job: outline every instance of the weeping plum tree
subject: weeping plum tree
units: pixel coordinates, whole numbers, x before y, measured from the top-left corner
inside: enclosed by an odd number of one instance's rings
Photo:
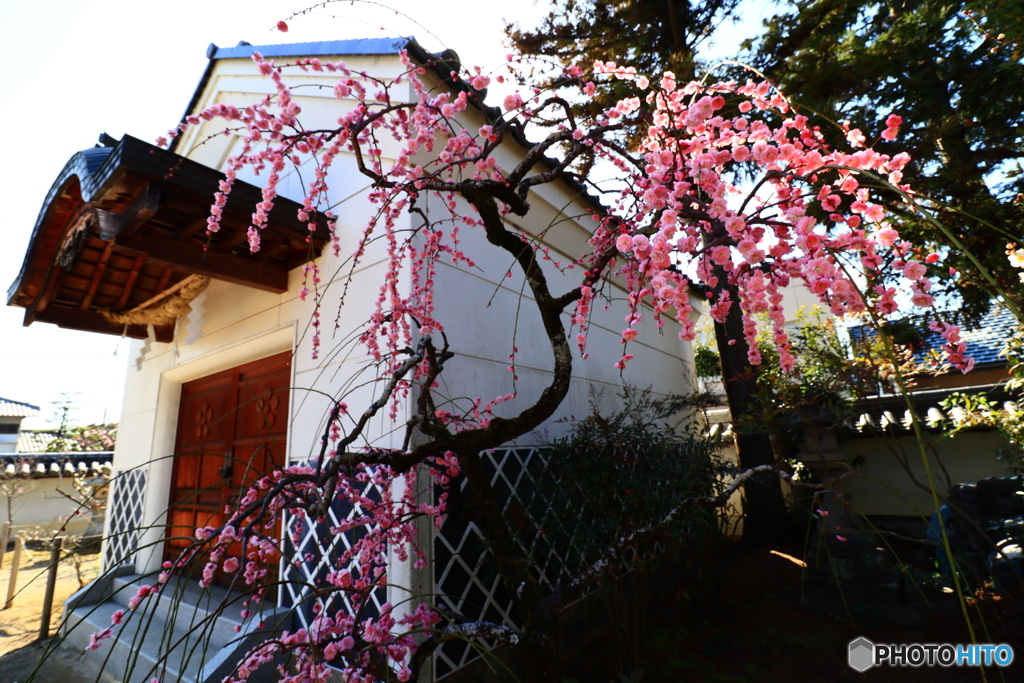
[[[650,77],[606,61],[565,73],[587,99],[601,81],[616,80],[632,91],[587,125],[576,117],[572,101],[540,89],[509,95],[492,123],[467,129],[465,112],[491,80],[477,69],[462,80],[452,78],[453,61],[424,65],[427,54],[401,55],[406,69],[399,80],[383,81],[314,59],[279,65],[254,54],[257,69],[273,82],[272,95],[244,109],[218,103],[172,131],[220,117],[244,139],[244,150],[230,159],[207,226],[214,233],[234,179],[244,167],[262,168],[267,180],[248,235],[254,251],[287,167],[311,162],[318,172],[307,188],[301,218],[308,221],[329,202],[328,170],[340,159],[350,159],[373,184],[368,196],[377,208],[354,256],[376,238],[388,243],[389,266],[375,308],[359,339],[378,367],[376,402],[361,406],[335,405],[316,460],[270,472],[237,501],[224,526],[200,529],[193,545],[150,586],[140,590],[133,606],[157,594],[191,557],[203,552],[206,582],[220,569],[241,574],[258,599],[266,589],[267,566],[278,562],[277,528],[284,513],[319,520],[337,500],[360,504],[363,512],[332,533],[359,526],[366,531],[317,587],[319,604],[342,593],[352,612],[319,611],[308,629],[271,636],[239,663],[231,680],[243,680],[284,653],[292,663],[281,680],[326,680],[329,665],[343,670],[351,681],[410,680],[443,640],[484,638],[508,644],[521,656],[527,681],[556,680],[558,650],[552,615],[617,570],[620,555],[693,507],[721,505],[750,475],[775,469],[769,465],[744,471],[717,495],[688,497],[682,489],[669,514],[623,533],[597,560],[554,588],[541,585],[490,484],[480,454],[542,426],[568,394],[576,346],[585,363],[590,316],[611,276],[627,286],[630,315],[621,334],[625,352],[615,365],[621,369],[634,360],[629,348],[642,319],[677,320],[684,342],[694,339],[690,294],[697,287],[706,292],[709,313],[718,323],[738,311],[742,322],[730,342],[746,341],[749,364],[758,365],[757,319],[767,320],[783,367],[794,365],[784,321],[781,289],[796,281],[807,285],[835,314],[894,313],[901,286],[920,307],[932,305],[930,274],[939,259],[903,240],[874,196],[878,187],[899,188],[907,154],[882,155],[851,133],[846,150],[827,147],[822,133],[790,109],[784,96],[765,82],[683,83],[669,73]],[[441,321],[434,317],[432,266],[440,259],[465,260],[450,226],[482,232],[497,257],[507,258],[523,274],[529,293],[521,305],[536,307],[552,357],[548,383],[534,403],[510,417],[494,413],[511,395],[478,397],[465,411],[453,410],[436,391],[452,352]],[[412,610],[386,604],[377,612],[364,611],[373,590],[387,581],[388,555],[424,564],[416,533],[420,517],[444,518],[447,487],[464,478],[474,501],[466,512],[484,535],[521,620],[518,628],[488,622],[462,622],[433,607],[428,595]],[[591,204],[593,232],[586,253],[575,254],[577,283],[559,291],[551,285],[556,266],[538,252],[544,247],[506,218],[530,214],[532,189],[551,182],[596,189],[594,180],[573,171],[598,159],[617,172],[618,189],[607,205]],[[319,72],[338,97],[350,100],[333,128],[305,130],[287,78],[290,71]],[[411,395],[416,414],[394,429],[415,435],[402,448],[359,450],[371,420],[389,420],[389,404]],[[970,367],[955,325],[942,326],[951,363]],[[739,162],[758,169],[757,181],[741,188],[729,183],[729,169]],[[645,134],[634,152],[620,145],[620,130],[644,120]],[[553,124],[535,144],[525,141],[523,125],[543,118]],[[418,241],[398,232],[398,218],[409,211],[418,217]],[[521,152],[513,165],[499,163],[497,152],[514,140]],[[422,210],[425,196],[438,196],[449,212],[439,217]],[[417,497],[419,476],[442,493],[429,502]],[[369,500],[362,491],[370,479],[383,491],[381,500]],[[895,138],[900,120],[889,117],[884,138]],[[380,152],[384,138],[399,152],[389,159]],[[110,636],[117,623],[94,640]]]

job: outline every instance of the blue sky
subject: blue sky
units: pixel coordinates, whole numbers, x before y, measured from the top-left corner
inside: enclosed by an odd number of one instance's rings
[[[405,0],[387,3],[393,10],[374,3],[336,3],[291,21],[288,35],[274,30],[276,22],[309,5],[291,0],[53,0],[41,3],[7,3],[0,26],[0,53],[5,91],[0,104],[0,128],[5,132],[4,163],[0,164],[0,194],[5,209],[0,254],[0,283],[4,292],[17,276],[38,211],[53,180],[73,153],[93,145],[102,131],[118,139],[125,133],[151,142],[179,120],[204,69],[207,45],[233,46],[242,39],[254,44],[393,35],[414,35],[429,49],[456,48],[464,63],[492,67],[504,62],[503,29],[505,17],[531,25],[547,6],[530,0],[509,0],[499,3],[462,0],[428,3]],[[22,328],[23,309],[0,307],[0,396],[42,406],[43,415],[25,422],[26,427],[40,427],[51,403],[67,391],[80,398],[75,419],[82,423],[117,420],[129,351],[127,342],[112,336],[68,331],[41,322]],[[766,2],[748,4],[746,27],[759,24]],[[419,27],[394,10],[420,21]],[[739,42],[722,40],[723,47]]]

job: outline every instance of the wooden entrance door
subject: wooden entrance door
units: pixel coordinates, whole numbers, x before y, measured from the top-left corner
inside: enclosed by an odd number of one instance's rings
[[[291,353],[283,353],[186,383],[182,386],[169,506],[167,541],[165,545],[165,560],[175,561],[194,538],[196,529],[207,526],[218,527],[226,521],[225,507],[272,468],[285,466]]]

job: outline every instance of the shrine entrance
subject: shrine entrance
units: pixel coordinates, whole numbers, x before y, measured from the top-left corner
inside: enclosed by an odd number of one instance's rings
[[[194,539],[196,529],[209,526],[218,527],[228,519],[224,509],[269,471],[285,466],[291,353],[283,353],[182,384],[169,504],[164,560],[175,561]],[[229,555],[239,556],[239,547],[229,550]],[[226,577],[218,576],[217,583],[224,583]],[[194,558],[204,563],[205,558]]]

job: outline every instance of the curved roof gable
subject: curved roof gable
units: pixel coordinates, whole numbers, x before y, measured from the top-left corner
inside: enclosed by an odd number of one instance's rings
[[[167,297],[199,278],[214,278],[278,293],[286,291],[289,271],[319,254],[328,237],[323,220],[312,233],[298,218],[300,204],[281,198],[275,204],[258,253],[249,254],[247,232],[253,207],[263,199],[260,188],[238,181],[225,208],[220,231],[211,237],[205,233],[210,206],[224,176],[220,172],[127,135],[113,146],[84,150],[73,155],[54,182],[39,213],[21,271],[8,291],[8,304],[26,308],[25,325],[37,320],[67,328],[144,338],[148,335],[146,324],[119,322]],[[173,337],[173,319],[155,323],[157,340],[168,341]]]

